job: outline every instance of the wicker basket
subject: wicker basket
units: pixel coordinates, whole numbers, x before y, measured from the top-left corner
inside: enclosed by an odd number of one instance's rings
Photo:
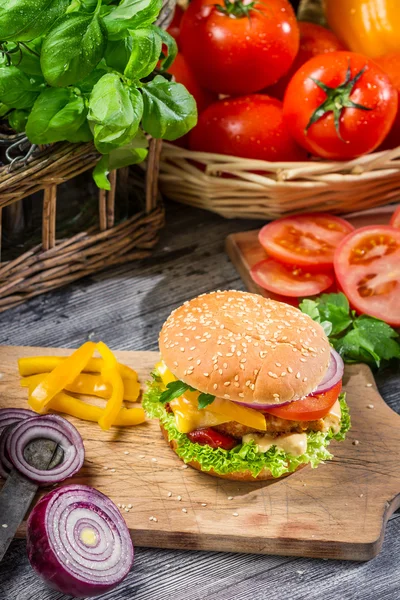
[[[81,180],[75,178],[93,168],[100,157],[91,144],[60,144],[46,148],[30,158],[27,165],[14,171],[5,166],[0,168],[0,251],[2,214],[5,207],[21,205],[21,200],[28,197],[36,208],[43,202],[41,209],[41,234],[34,244],[27,248],[26,231],[23,232],[22,253],[5,262],[0,262],[0,312],[17,305],[34,296],[54,289],[104,268],[147,257],[158,240],[158,233],[164,223],[164,212],[158,190],[158,171],[161,141],[151,140],[146,174],[143,168],[121,170],[117,172],[110,173],[111,192],[98,191],[98,199],[89,227],[77,232],[76,219],[71,221],[70,231],[63,223],[59,237],[56,233],[56,212],[65,209],[64,202],[57,200],[62,184],[67,181],[70,188],[78,180],[77,193],[83,189],[83,205],[86,211],[89,195],[85,196],[87,188],[92,184],[90,172]],[[129,214],[116,219],[116,212],[122,202],[129,206]],[[66,200],[71,203],[72,193]],[[116,203],[117,182],[119,186]]]
[[[276,163],[186,150],[169,144],[164,144],[160,166],[160,189],[167,197],[180,202],[215,212],[225,217],[272,219],[297,212],[324,211],[344,213],[375,207],[399,200],[400,196],[400,147],[393,150],[369,154],[347,162],[316,161],[293,163]]]

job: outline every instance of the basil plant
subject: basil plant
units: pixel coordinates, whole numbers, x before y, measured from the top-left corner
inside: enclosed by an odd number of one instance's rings
[[[32,144],[48,144],[61,141],[86,142],[93,140],[96,148],[103,156],[94,171],[94,179],[101,189],[111,189],[107,175],[111,170],[143,161],[147,154],[147,135],[171,141],[185,135],[197,122],[196,102],[183,85],[173,82],[166,72],[175,58],[178,49],[173,38],[154,24],[162,6],[162,0],[34,0],[0,0],[0,118],[7,118],[10,125],[16,132],[25,132]]]

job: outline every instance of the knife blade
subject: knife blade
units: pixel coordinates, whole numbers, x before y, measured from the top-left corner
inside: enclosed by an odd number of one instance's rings
[[[10,473],[0,493],[0,561],[1,561],[14,537],[17,530],[23,520],[33,501],[39,486],[21,474],[14,468]],[[45,439],[38,439],[31,443],[24,451],[25,458],[30,465],[42,470],[47,470],[59,464],[61,450],[57,444],[51,440]]]

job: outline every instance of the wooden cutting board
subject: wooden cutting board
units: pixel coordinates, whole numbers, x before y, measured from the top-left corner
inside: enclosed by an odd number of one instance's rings
[[[118,503],[133,506],[129,512],[122,511],[137,546],[301,556],[356,560],[372,559],[381,549],[387,519],[400,505],[400,418],[384,402],[376,390],[373,377],[367,365],[347,366],[344,379],[353,425],[345,441],[330,444],[336,458],[314,470],[308,467],[284,479],[274,482],[239,483],[215,478],[185,467],[163,440],[157,422],[151,422],[129,429],[116,429],[104,433],[97,425],[70,418],[83,436],[86,452],[85,465],[73,482],[94,486]],[[71,351],[61,349],[2,346],[0,350],[0,407],[27,407],[26,390],[20,387],[16,361],[19,357],[51,354],[64,355]],[[156,352],[116,352],[120,360],[138,371],[141,381],[145,382],[158,357]],[[158,521],[149,520],[153,515]]]
[[[282,298],[277,295],[262,288],[253,281],[250,275],[250,269],[259,262],[267,258],[267,254],[258,241],[258,235],[259,229],[255,230],[241,232],[229,235],[226,240],[226,251],[249,291],[260,294],[265,297],[281,300]],[[388,224],[391,216],[396,208],[395,206],[389,206],[387,207],[379,208],[346,215],[346,220],[350,221],[354,227],[359,228],[369,225],[384,224]],[[297,303],[294,298],[294,303],[297,307]],[[285,298],[284,301],[289,302]]]

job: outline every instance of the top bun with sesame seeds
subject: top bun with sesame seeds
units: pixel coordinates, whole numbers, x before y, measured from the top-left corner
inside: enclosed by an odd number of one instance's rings
[[[304,398],[316,389],[326,373],[330,357],[330,347],[328,339],[321,326],[299,310],[289,305],[249,293],[237,291],[217,291],[194,298],[176,309],[166,321],[161,331],[159,341],[162,358],[175,377],[202,392],[234,401],[256,404],[279,404]]]

